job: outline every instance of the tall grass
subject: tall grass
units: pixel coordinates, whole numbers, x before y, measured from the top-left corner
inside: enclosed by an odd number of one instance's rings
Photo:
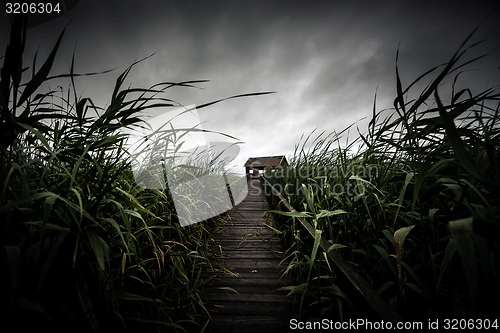
[[[392,111],[377,111],[374,103],[372,118],[366,131],[347,147],[342,147],[340,142],[346,132],[308,136],[298,144],[287,168],[266,174],[267,179],[281,190],[298,213],[276,212],[282,216],[280,226],[289,246],[286,272],[295,276],[298,285],[290,293],[300,295],[300,315],[304,318],[343,318],[347,315],[365,318],[364,309],[352,300],[358,296],[339,276],[326,256],[318,254],[317,240],[309,238],[294,220],[294,216],[308,217],[331,246],[329,251],[339,251],[364,277],[404,318],[412,319],[464,317],[473,318],[493,318],[497,316],[494,304],[500,291],[498,284],[500,217],[500,94],[497,86],[475,94],[471,89],[457,89],[461,74],[481,57],[467,59],[468,53],[478,45],[469,45],[470,35],[446,64],[432,68],[414,80],[408,87],[404,87],[396,65],[397,93]],[[411,89],[427,80],[424,90],[416,93]],[[448,98],[443,98],[445,88],[451,89]]]
[[[23,64],[23,51],[26,40],[26,17],[18,16],[14,21],[0,76],[0,106],[1,116],[0,169],[1,261],[3,266],[0,285],[4,326],[21,330],[46,328],[57,331],[113,331],[117,330],[144,331],[201,331],[210,320],[203,301],[210,275],[205,274],[210,266],[208,248],[211,229],[217,225],[219,217],[184,228],[180,224],[168,187],[149,189],[137,185],[131,166],[132,156],[127,147],[127,128],[145,126],[140,115],[142,111],[152,108],[179,107],[177,103],[160,96],[169,88],[175,86],[190,87],[202,81],[162,82],[148,88],[122,87],[135,63],[118,76],[107,107],[101,108],[89,98],[80,98],[75,87],[74,57],[69,74],[57,76],[69,79],[70,89],[60,97],[55,91],[40,92],[52,78],[50,73],[64,33],[59,36],[50,54],[40,67],[34,59],[30,69]],[[178,132],[172,129],[163,131],[164,146],[174,150],[183,143]],[[197,165],[196,173],[220,174],[221,169],[211,161],[209,165]],[[201,106],[205,107],[220,101],[214,101]]]

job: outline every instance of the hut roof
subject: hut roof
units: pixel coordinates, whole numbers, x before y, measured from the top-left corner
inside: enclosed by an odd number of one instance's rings
[[[282,154],[277,156],[255,157],[249,158],[245,164],[244,167],[251,168],[257,168],[261,167],[263,168],[268,167],[272,167],[287,164],[286,158]]]

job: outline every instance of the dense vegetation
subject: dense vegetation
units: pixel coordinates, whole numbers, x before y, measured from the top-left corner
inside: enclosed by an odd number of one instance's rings
[[[0,74],[0,173],[1,259],[0,288],[4,325],[24,329],[50,329],[60,331],[114,331],[119,327],[133,331],[201,331],[210,320],[203,301],[211,277],[210,238],[221,217],[182,228],[169,189],[147,189],[137,184],[131,167],[133,158],[126,146],[127,129],[145,126],[139,115],[148,108],[179,107],[177,103],[160,96],[172,86],[189,87],[202,81],[159,83],[149,88],[122,87],[135,63],[118,76],[106,108],[95,105],[92,99],[79,97],[75,85],[74,58],[68,75],[49,76],[64,32],[45,61],[37,70],[36,57],[30,68],[23,65],[23,51],[26,40],[26,20],[20,16],[14,23]],[[477,93],[456,87],[462,72],[477,59],[463,60],[470,48],[464,43],[447,64],[429,70],[404,89],[397,70],[397,94],[392,112],[374,110],[367,132],[346,147],[340,147],[341,138],[346,132],[308,136],[297,147],[288,167],[265,175],[299,212],[281,212],[280,230],[288,247],[285,272],[298,282],[288,289],[296,296],[298,315],[303,319],[328,319],[366,318],[368,307],[317,244],[294,220],[298,216],[307,218],[327,241],[331,251],[339,251],[405,320],[449,317],[496,318],[495,297],[500,294],[498,281],[500,216],[500,95],[496,87]],[[184,135],[168,128],[156,134],[167,152],[176,152]],[[222,165],[203,160],[181,177],[220,174]],[[53,90],[42,92],[53,78],[69,80],[69,88],[64,96]],[[413,89],[436,72],[424,89],[413,98]],[[442,98],[444,88],[451,90],[447,99]],[[189,206],[207,209],[202,203]]]
[[[2,265],[0,285],[3,327],[13,327],[19,331],[46,329],[53,331],[162,331],[201,331],[209,319],[203,300],[207,283],[211,279],[208,247],[212,229],[217,226],[220,216],[182,229],[167,184],[164,189],[148,189],[136,184],[131,166],[133,158],[126,146],[128,129],[146,125],[139,116],[148,108],[180,107],[177,103],[160,96],[171,86],[190,87],[198,81],[176,83],[164,82],[147,89],[123,87],[125,81],[135,63],[118,76],[107,107],[96,106],[92,99],[78,96],[75,85],[74,58],[68,75],[49,76],[64,33],[57,40],[50,54],[41,66],[36,64],[36,56],[30,69],[23,64],[23,52],[26,41],[26,18],[18,16],[13,24],[10,41],[3,58],[0,80],[1,141],[0,150],[0,196],[1,236],[0,258]],[[185,134],[168,127],[156,133],[157,141],[167,155],[177,151]],[[182,173],[182,177],[217,174],[222,171],[220,163],[204,160],[190,168],[190,174]],[[47,88],[52,79],[68,80],[69,88],[65,95]],[[152,155],[159,150],[143,148]],[[187,130],[198,131],[196,126]]]
[[[298,283],[289,291],[299,302],[299,315],[304,319],[335,318],[367,318],[367,303],[351,286],[315,242],[296,221],[296,217],[306,217],[327,241],[331,251],[339,251],[405,320],[456,317],[493,319],[498,316],[496,301],[500,292],[498,272],[500,253],[500,111],[498,86],[478,93],[465,89],[457,89],[461,74],[480,58],[466,59],[475,46],[466,46],[472,34],[446,64],[430,69],[405,88],[396,67],[397,93],[392,110],[376,112],[375,104],[367,132],[346,147],[341,147],[346,132],[308,136],[297,145],[288,167],[268,173],[266,177],[285,197],[297,211],[290,213],[279,206],[280,227],[288,246],[286,272],[292,274]],[[417,85],[425,86],[421,92],[414,92]]]

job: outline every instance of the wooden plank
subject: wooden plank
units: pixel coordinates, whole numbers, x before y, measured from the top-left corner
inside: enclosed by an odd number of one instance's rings
[[[214,314],[223,314],[228,317],[245,315],[249,316],[260,315],[272,315],[279,316],[283,318],[291,319],[290,313],[294,305],[290,304],[272,303],[266,301],[258,302],[243,302],[239,300],[237,301],[216,301],[216,307],[210,311]],[[246,332],[252,332],[250,329]]]
[[[283,301],[283,295],[289,293],[289,291],[280,289],[287,284],[285,283],[281,284],[283,285],[276,284],[276,280],[272,279],[265,280],[260,278],[259,284],[244,284],[240,281],[238,281],[238,284],[231,286],[240,294],[271,294],[269,293],[279,294],[281,298],[281,301]],[[215,289],[209,294],[224,294],[233,293],[235,292],[225,289]],[[227,280],[229,283],[234,282]]]
[[[279,253],[283,253],[283,249],[280,247],[275,249],[264,249],[260,248],[250,249],[245,249],[245,251],[253,252],[258,253],[275,253],[273,252]],[[241,249],[222,248],[222,253],[223,254],[219,253],[218,257],[223,257],[227,254],[229,254],[227,255],[243,253]],[[221,249],[219,248],[217,252],[220,252]]]
[[[221,232],[220,236],[219,236],[214,239],[221,239],[226,237],[230,235],[234,235],[255,236],[260,236],[264,235],[273,237],[276,234],[272,230],[266,227],[260,227],[246,228],[248,227],[242,228],[237,228],[235,227],[234,229],[228,230],[221,231]]]
[[[281,241],[273,238],[266,235],[255,236],[237,235],[228,235],[227,238],[220,239],[216,240],[221,244],[226,244],[226,246],[236,246],[241,245],[244,243],[261,244],[259,245],[266,244],[274,244],[281,247]],[[228,247],[227,250],[231,250]],[[233,249],[236,250],[236,248]]]
[[[232,269],[236,268],[240,269],[247,269],[272,268],[277,269],[277,263],[275,258],[254,259],[252,258],[236,258],[226,258],[222,261],[226,267]]]
[[[225,238],[224,234],[227,233],[241,233],[247,231],[249,232],[247,233],[253,233],[257,231],[268,231],[273,232],[273,236],[274,235],[274,231],[270,228],[268,223],[264,223],[257,225],[249,225],[246,223],[236,222],[230,226],[226,226],[222,228],[219,229],[219,234],[214,236],[215,239],[220,238]]]
[[[213,322],[217,324],[217,330],[213,330],[210,326],[206,332],[209,333],[224,333],[228,332],[235,333],[251,332],[248,328],[258,327],[258,333],[271,333],[290,332],[289,318],[283,318],[283,320],[277,320],[277,316],[271,316],[262,314],[250,316],[252,315],[233,316],[217,315],[213,316]]]
[[[233,292],[229,293],[212,293],[206,298],[209,300],[223,301],[244,302],[252,302],[271,303],[275,303],[283,304],[288,302],[284,302],[284,293],[279,294],[269,293],[252,293],[238,294]],[[274,304],[271,306],[276,307],[276,304]]]
[[[278,276],[281,271],[281,267],[277,267],[281,264],[279,260],[278,261],[274,261],[275,265],[267,265],[267,267],[261,267],[258,269],[252,266],[247,266],[243,267],[233,262],[229,264],[223,261],[218,261],[213,263],[213,269],[215,274],[227,274],[232,275],[230,274],[238,273],[243,274],[249,272],[255,275],[266,274],[274,274],[274,276]],[[230,273],[227,270],[231,264],[235,264],[232,267],[234,272]],[[266,262],[270,262],[269,258]],[[263,264],[259,266],[263,266]],[[221,268],[224,267],[225,269]]]
[[[290,285],[291,281],[287,279],[280,279],[281,270],[280,265],[284,252],[281,241],[272,229],[267,226],[273,224],[273,216],[265,212],[269,207],[262,191],[256,191],[254,187],[244,201],[230,211],[228,220],[214,237],[214,252],[218,254],[213,258],[215,273],[215,277],[208,283],[209,287],[213,292],[206,294],[207,306],[213,319],[207,328],[207,332],[280,332],[289,327],[289,321],[293,316],[293,303],[285,297],[289,292],[280,288]],[[239,293],[216,288],[231,287]],[[253,186],[260,186],[259,180],[253,180]]]
[[[246,316],[237,316],[237,315],[229,317],[227,316],[216,315],[214,316],[214,320],[221,322],[228,323],[246,323],[250,322],[253,323],[258,322],[262,324],[268,324],[272,325],[276,324],[276,317],[274,316],[263,314],[265,315],[253,316],[244,315]],[[259,333],[261,332],[260,330]]]
[[[267,230],[251,229],[238,230],[235,228],[237,230],[232,230],[231,232],[223,230],[220,231],[219,235],[212,237],[216,240],[223,240],[227,238],[255,238],[274,239],[281,240],[275,237],[275,233],[271,232],[270,234]],[[266,237],[259,237],[264,236]]]
[[[254,286],[257,291],[260,287],[267,288],[280,288],[289,285],[289,282],[283,279],[271,278],[266,276],[254,277],[249,277],[246,275],[240,274],[237,278],[233,276],[228,275],[223,277],[217,277],[212,281],[216,282],[220,281],[219,285],[224,286],[230,286],[238,290],[238,287]],[[236,286],[234,280],[239,281]]]
[[[233,258],[242,259],[273,259],[277,258],[281,259],[282,253],[275,253],[267,250],[265,251],[230,251],[226,250],[219,258],[221,259],[219,260],[224,260]]]
[[[266,236],[260,237],[249,237],[242,236],[238,237],[229,237],[228,239],[224,239],[224,238],[216,240],[220,245],[224,245],[222,249],[231,250],[237,250],[239,246],[244,245],[248,245],[249,243],[261,245],[269,245],[273,244],[277,247],[281,249],[281,240],[272,238],[266,238]],[[258,250],[257,246],[254,250]]]

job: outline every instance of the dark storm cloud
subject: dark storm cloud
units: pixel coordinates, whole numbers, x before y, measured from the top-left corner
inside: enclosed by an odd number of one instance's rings
[[[153,57],[138,65],[131,73],[127,84],[144,87],[163,81],[207,79],[211,82],[198,85],[203,89],[173,88],[165,95],[185,105],[202,103],[242,93],[272,91],[276,94],[227,101],[198,111],[204,127],[233,135],[245,142],[238,165],[250,156],[286,153],[292,151],[300,135],[314,130],[339,131],[361,118],[370,116],[376,89],[378,108],[390,108],[396,92],[395,81],[396,52],[399,46],[399,65],[403,83],[407,85],[426,70],[448,60],[463,40],[497,6],[496,1],[481,0],[477,1],[255,1],[102,1],[81,1],[66,17],[29,31],[34,41],[28,49],[32,55],[40,44],[40,51],[51,45],[70,17],[75,17],[68,28],[64,49],[59,58],[57,72],[67,72],[76,40],[76,65],[79,72],[95,71],[118,68],[115,73],[77,80],[77,85],[83,95],[92,97],[101,105],[107,102],[117,75],[134,61],[156,52]],[[473,40],[490,37],[472,56],[486,52],[491,54],[475,66],[483,70],[464,75],[464,85],[482,90],[486,84],[499,84],[500,34],[500,12],[498,8],[479,30]],[[362,121],[359,129],[364,130]]]

